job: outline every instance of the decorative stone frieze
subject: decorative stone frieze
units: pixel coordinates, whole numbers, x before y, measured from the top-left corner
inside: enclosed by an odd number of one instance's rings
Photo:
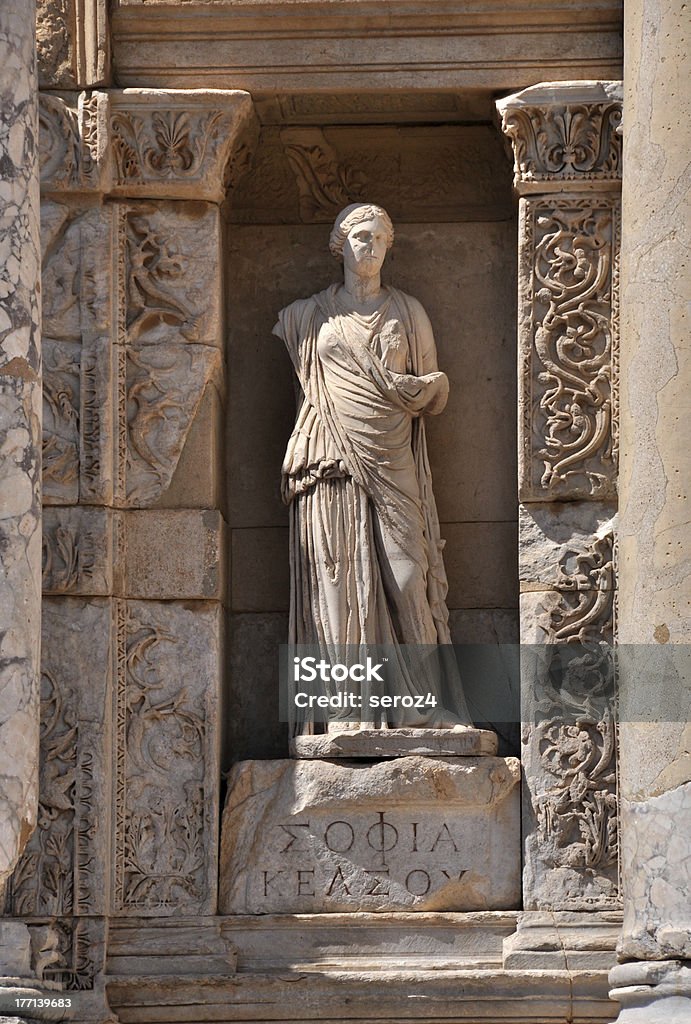
[[[43,598],[43,641],[41,691],[41,753],[38,825],[6,889],[6,911],[16,916],[31,918],[102,915],[108,912],[107,872],[110,819],[111,698],[110,694],[111,634],[111,611],[108,599]]]
[[[176,90],[132,89],[111,92],[111,116],[110,125],[114,163],[114,193],[131,197],[156,197],[204,199],[219,203],[225,196],[224,176],[228,162],[232,161],[231,174],[246,162],[243,155],[254,146],[253,103],[247,92],[215,90]]]
[[[617,869],[618,833],[614,667],[612,652],[614,597],[614,529],[611,505],[564,504],[522,506],[520,512],[521,537],[526,537],[525,576],[521,598],[522,682],[521,707],[525,798],[523,804],[525,909],[569,910],[616,908],[619,904]]]

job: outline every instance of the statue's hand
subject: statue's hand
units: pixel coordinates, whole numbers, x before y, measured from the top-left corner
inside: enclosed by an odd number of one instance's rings
[[[435,414],[442,411],[448,398],[448,380],[445,374],[440,372],[435,372],[419,376],[408,374],[392,373],[396,390],[400,397],[404,399],[411,411],[417,414],[426,413]]]

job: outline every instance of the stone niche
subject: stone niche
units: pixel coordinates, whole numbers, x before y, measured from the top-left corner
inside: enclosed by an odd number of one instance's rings
[[[228,760],[287,757],[287,726],[278,722],[277,646],[286,640],[289,596],[287,512],[279,497],[280,467],[296,413],[292,369],[283,345],[271,334],[277,311],[295,298],[312,294],[338,278],[342,270],[327,249],[334,215],[347,203],[364,199],[382,204],[392,216],[397,237],[384,268],[383,280],[419,298],[433,323],[440,365],[450,378],[451,396],[445,413],[429,423],[429,448],[449,580],[448,602],[453,640],[459,644],[513,644],[517,642],[516,353],[516,209],[511,190],[511,169],[488,100],[445,96],[354,97],[293,97],[292,104],[257,103],[262,129],[252,168],[232,192],[225,210],[225,271],[227,275],[227,512],[230,534],[229,707]],[[514,675],[498,653],[496,706],[506,708],[506,721],[518,719]],[[517,752],[517,726],[499,724],[501,755]],[[470,653],[465,675],[474,673]]]

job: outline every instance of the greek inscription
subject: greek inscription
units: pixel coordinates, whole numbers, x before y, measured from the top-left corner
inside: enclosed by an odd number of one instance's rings
[[[451,843],[453,847],[454,852],[460,852],[454,840],[446,823],[444,823],[432,846],[431,847],[430,852],[435,852],[440,843]]]
[[[371,896],[387,896],[391,894],[388,886],[388,877],[384,879],[379,876],[386,874],[388,876],[389,868],[382,868],[377,870],[365,870],[366,875],[372,876],[371,883],[371,887],[366,891],[366,895]],[[387,886],[384,890],[379,887],[385,884]]]
[[[342,888],[344,895],[351,896],[352,894],[347,884],[342,870],[339,865],[336,871],[327,892],[327,896],[332,896],[337,885]]]
[[[345,821],[334,821],[328,825],[324,833],[324,841],[328,849],[333,852],[348,852],[353,846],[355,842],[355,832],[351,825]]]
[[[284,871],[281,869],[273,873],[267,871],[263,871],[263,877],[264,895],[265,897],[269,895],[269,886],[275,882],[279,875],[284,874]]]
[[[294,848],[294,852],[306,852],[310,847],[299,845],[296,848],[294,844],[305,837],[304,833],[295,833],[292,829],[309,829],[309,822],[305,823],[279,824],[278,827],[284,830],[288,835],[291,838],[279,852],[284,853]]]
[[[415,896],[423,896],[427,894],[431,887],[431,878],[427,871],[423,869],[414,869],[408,873],[405,881],[405,885],[408,892]]]
[[[297,874],[297,895],[311,896],[315,896],[314,883],[314,879],[315,869],[298,869]]]

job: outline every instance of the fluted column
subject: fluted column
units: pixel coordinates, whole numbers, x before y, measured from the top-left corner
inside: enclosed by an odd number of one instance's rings
[[[41,380],[38,134],[38,102],[34,34],[34,2],[0,5],[0,478],[3,484],[0,499],[0,735],[0,891],[36,824],[38,787],[40,612],[41,590],[41,517],[40,506],[41,436]]]
[[[684,8],[678,0],[630,0],[625,7],[625,64],[621,378],[621,488],[619,632],[622,649],[620,676],[620,782],[624,924],[618,952],[621,963],[611,972],[612,997],[621,1003],[619,1022],[667,1023],[691,1018],[691,915],[688,910],[691,808],[689,727],[684,723],[691,674],[689,601],[691,594],[687,489],[690,472],[688,425],[691,419],[689,404],[688,266],[689,244],[689,139],[688,48],[684,41]]]

